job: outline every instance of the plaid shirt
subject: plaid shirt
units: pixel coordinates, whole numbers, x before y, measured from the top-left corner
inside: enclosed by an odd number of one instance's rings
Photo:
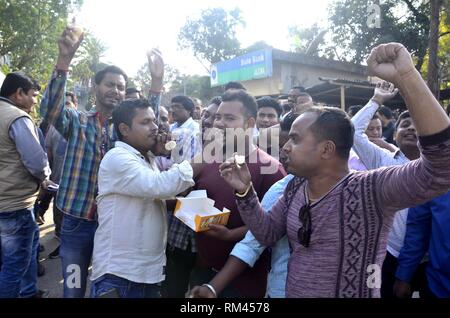
[[[168,245],[184,250],[188,250],[188,245],[190,242],[190,252],[197,252],[197,248],[195,238],[194,231],[182,222],[171,213],[168,213],[168,222],[169,228],[168,232],[167,241]]]
[[[174,158],[176,163],[185,160],[190,160],[202,150],[200,139],[200,132],[199,125],[190,117],[183,125],[179,126],[178,123],[174,123],[171,127],[171,132],[179,134],[177,141],[177,146],[180,147]],[[173,214],[169,213],[168,220],[169,228],[167,242],[170,246],[184,250],[188,250],[188,245],[190,242],[190,252],[197,252],[195,237],[193,230],[188,227],[177,218]]]
[[[56,198],[56,206],[62,211],[75,217],[91,220],[96,219],[96,198],[98,191],[98,186],[97,182],[99,165],[106,152],[113,147],[116,137],[111,119],[101,124],[98,112],[81,112],[74,109],[65,108],[65,85],[68,77],[65,72],[58,71],[53,74],[40,106],[40,115],[56,128],[67,141],[67,149],[59,189]],[[159,107],[160,95],[151,94],[149,98],[152,106]]]

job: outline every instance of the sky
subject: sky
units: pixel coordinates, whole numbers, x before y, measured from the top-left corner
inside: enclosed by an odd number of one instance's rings
[[[199,18],[201,10],[216,7],[222,7],[227,10],[239,7],[247,27],[238,30],[237,36],[243,48],[261,40],[279,49],[289,50],[291,44],[288,35],[288,27],[295,25],[307,27],[315,23],[326,24],[327,16],[327,10],[330,0],[278,0],[274,1],[246,0],[167,0],[160,1],[148,0],[85,0],[80,12],[76,12],[77,24],[86,28],[102,41],[108,49],[102,59],[103,62],[117,65],[126,71],[129,76],[134,76],[139,68],[146,62],[146,51],[153,47],[158,47],[161,51],[167,64],[178,69],[184,74],[192,74],[207,75],[207,71],[197,60],[189,50],[180,50],[177,46],[177,34],[188,18]]]

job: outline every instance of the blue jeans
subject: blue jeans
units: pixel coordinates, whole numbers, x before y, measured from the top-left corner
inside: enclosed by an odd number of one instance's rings
[[[0,253],[1,257],[0,280],[0,298],[6,298],[29,297],[37,294],[37,256],[39,241],[39,229],[34,218],[33,209],[29,208],[10,212],[4,212],[0,213]]]
[[[136,283],[120,277],[110,274],[106,274],[92,282],[91,289],[91,297],[94,298],[161,298],[161,288],[160,284],[152,284]]]
[[[62,264],[62,268],[64,281],[64,298],[84,298],[85,294],[89,266],[91,262],[95,232],[98,225],[97,221],[90,221],[64,214],[61,230],[61,237],[60,256]]]

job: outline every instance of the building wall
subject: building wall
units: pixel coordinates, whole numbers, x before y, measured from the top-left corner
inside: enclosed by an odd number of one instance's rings
[[[286,94],[288,93],[290,88],[298,85],[308,87],[322,83],[319,79],[319,77],[366,81],[369,77],[359,74],[326,68],[301,64],[296,64],[274,60],[273,64],[273,76],[270,78],[247,81],[242,82],[242,83],[252,95],[259,96],[263,95]]]

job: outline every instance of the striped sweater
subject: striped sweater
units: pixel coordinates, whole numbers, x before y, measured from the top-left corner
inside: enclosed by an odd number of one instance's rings
[[[425,202],[450,189],[450,127],[439,134],[420,138],[421,158],[404,165],[377,169],[370,171],[350,173],[324,196],[313,204],[311,209],[312,233],[309,247],[305,248],[298,242],[297,233],[301,225],[299,219],[299,210],[307,203],[306,190],[307,180],[296,177],[288,185],[284,194],[268,215],[263,212],[255,193],[250,192],[245,198],[236,200],[242,218],[259,242],[270,247],[287,233],[292,251],[289,261],[286,288],[286,297],[379,297],[379,283],[381,279],[381,267],[385,254],[388,234],[396,211]]]

